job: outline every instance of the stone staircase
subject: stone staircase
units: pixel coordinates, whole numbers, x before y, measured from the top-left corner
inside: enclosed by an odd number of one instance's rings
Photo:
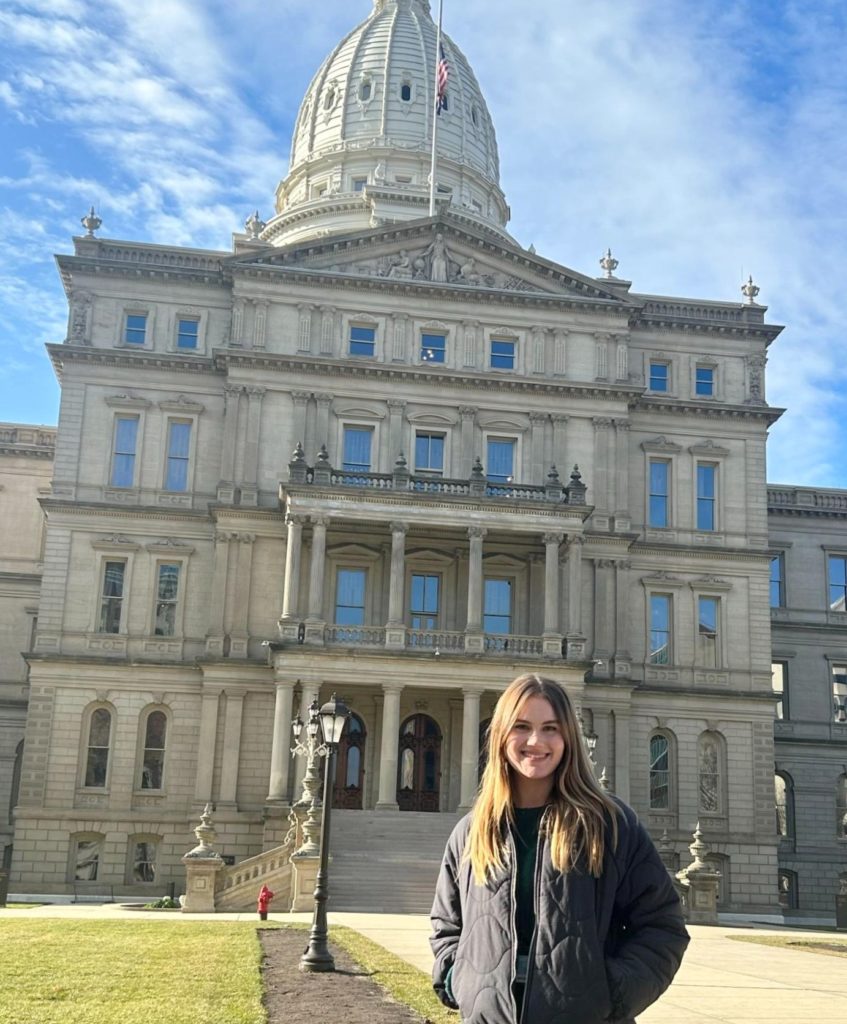
[[[437,876],[447,839],[459,817],[454,814],[333,810],[331,826],[331,864],[329,874],[329,911],[340,911],[406,914],[428,914],[431,908]]]

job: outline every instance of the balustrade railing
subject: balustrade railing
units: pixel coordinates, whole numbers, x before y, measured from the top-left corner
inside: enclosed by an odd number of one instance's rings
[[[429,650],[444,652],[460,652],[464,650],[464,632],[450,631],[444,631],[416,630],[412,629],[406,633],[406,642],[407,648]]]
[[[543,652],[543,639],[539,637],[517,635],[495,634],[485,634],[485,650],[490,653],[500,653],[510,656],[541,656]]]
[[[386,631],[384,627],[374,627],[335,625],[331,625],[326,627],[325,640],[326,644],[335,644],[349,646],[373,647],[384,646]]]

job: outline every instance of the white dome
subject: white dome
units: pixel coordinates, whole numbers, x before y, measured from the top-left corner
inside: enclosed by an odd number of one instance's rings
[[[427,0],[375,0],[370,16],[339,43],[315,75],[301,106],[294,130],[289,173],[276,190],[276,215],[263,232],[264,239],[277,245],[426,215],[429,187],[436,30]],[[449,68],[447,108],[438,118],[438,153],[437,182],[439,199],[502,235],[510,214],[499,184],[499,159],[493,122],[475,76],[463,54],[445,34],[441,40]]]

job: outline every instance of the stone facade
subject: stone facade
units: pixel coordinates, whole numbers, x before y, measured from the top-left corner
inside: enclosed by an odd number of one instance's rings
[[[184,878],[181,860],[202,807],[213,803],[221,853],[239,859],[276,846],[303,768],[289,756],[292,717],[337,689],[357,715],[342,751],[336,800],[347,808],[454,813],[470,805],[476,786],[483,728],[499,692],[521,671],[549,673],[569,686],[613,787],[682,860],[698,819],[722,876],[721,908],[763,914],[777,909],[777,841],[773,810],[773,742],[765,453],[766,430],[780,414],[765,402],[764,356],[781,329],[765,322],[765,306],[635,294],[609,254],[600,279],[553,263],[509,240],[487,110],[478,109],[488,150],[448,148],[443,169],[453,183],[430,218],[423,215],[424,162],[417,155],[416,201],[378,206],[405,187],[411,151],[385,134],[372,144],[386,157],[362,191],[303,193],[298,176],[335,161],[343,171],[363,148],[329,107],[320,132],[302,130],[327,85],[315,80],[298,121],[298,151],[269,226],[252,217],[229,253],[83,237],[58,262],[70,304],[67,339],[47,348],[62,381],[61,404],[36,638],[29,658],[31,688],[15,835],[12,886],[17,891],[147,893]],[[404,73],[424,78],[435,48],[428,3],[377,0],[359,49],[385,76],[387,103],[361,111],[377,131],[402,109]],[[426,22],[415,68],[402,68],[385,25],[412,16]],[[473,104],[453,103],[451,147],[473,134]],[[482,181],[490,203],[477,211],[471,188]],[[426,152],[426,121],[420,122],[418,149]]]
[[[7,423],[0,423],[0,575],[0,848],[3,852],[2,866],[9,865],[13,832],[12,809],[16,802],[27,705],[27,666],[22,654],[31,648],[38,608],[44,540],[43,519],[38,503],[40,497],[49,493],[56,433],[55,428]]]
[[[838,889],[847,883],[847,618],[843,569],[847,556],[847,492],[772,485],[767,491],[772,552],[771,612],[775,689],[782,695],[775,730],[778,818],[780,824],[779,857],[782,897],[785,910],[831,918]]]

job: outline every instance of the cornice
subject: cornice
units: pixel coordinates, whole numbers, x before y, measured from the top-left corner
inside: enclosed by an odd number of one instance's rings
[[[116,349],[53,343],[46,346],[55,371],[60,380],[65,363],[135,369],[161,369],[169,372],[193,375],[214,374],[216,370],[214,359],[194,356],[188,357],[172,354],[147,351],[141,352],[130,351],[124,348]]]
[[[759,561],[770,559],[770,549],[731,548],[723,547],[705,548],[679,544],[666,544],[660,545],[640,541],[635,541],[630,550],[631,555],[639,554],[666,557],[670,553],[680,555],[697,560],[713,562],[717,559],[723,562],[730,561],[740,562]]]
[[[720,336],[753,340],[764,340],[767,346],[785,329],[781,326],[752,323],[743,321],[733,322],[712,321],[707,319],[699,320],[680,317],[655,317],[639,312],[630,325],[634,332],[667,333],[669,332],[710,336]]]
[[[127,520],[140,520],[171,523],[175,521],[183,521],[193,523],[211,523],[209,512],[182,508],[166,509],[148,506],[136,506],[128,507],[94,502],[48,497],[43,497],[39,502],[45,512],[66,512],[80,517],[91,518],[103,518]]]
[[[772,693],[763,691],[744,691],[712,687],[692,686],[681,686],[674,684],[657,685],[652,683],[636,682],[633,689],[633,695],[647,693],[655,694],[692,697],[709,697],[713,696],[733,699],[740,701],[768,702],[773,704],[774,698]]]
[[[42,446],[12,443],[4,443],[0,442],[0,456],[23,457],[49,460],[53,460],[55,455],[55,446]]]
[[[489,390],[501,392],[545,393],[576,398],[598,398],[630,404],[643,393],[643,387],[638,385],[605,385],[597,383],[559,382],[554,380],[495,377],[476,372],[460,372],[447,369],[435,369],[431,366],[399,366],[392,364],[346,362],[332,359],[217,348],[213,354],[214,367],[220,373],[228,373],[235,369],[259,369],[291,373],[297,372],[319,377],[343,377],[347,380],[391,380],[431,384],[464,390]]]
[[[847,518],[847,489],[825,489],[811,487],[767,484],[767,509],[769,515]]]
[[[776,422],[786,410],[779,407],[738,405],[719,403],[701,403],[677,399],[666,400],[646,395],[642,392],[633,406],[633,410],[674,415],[695,415],[699,418],[714,419],[741,419],[755,421],[763,420],[769,426]]]

